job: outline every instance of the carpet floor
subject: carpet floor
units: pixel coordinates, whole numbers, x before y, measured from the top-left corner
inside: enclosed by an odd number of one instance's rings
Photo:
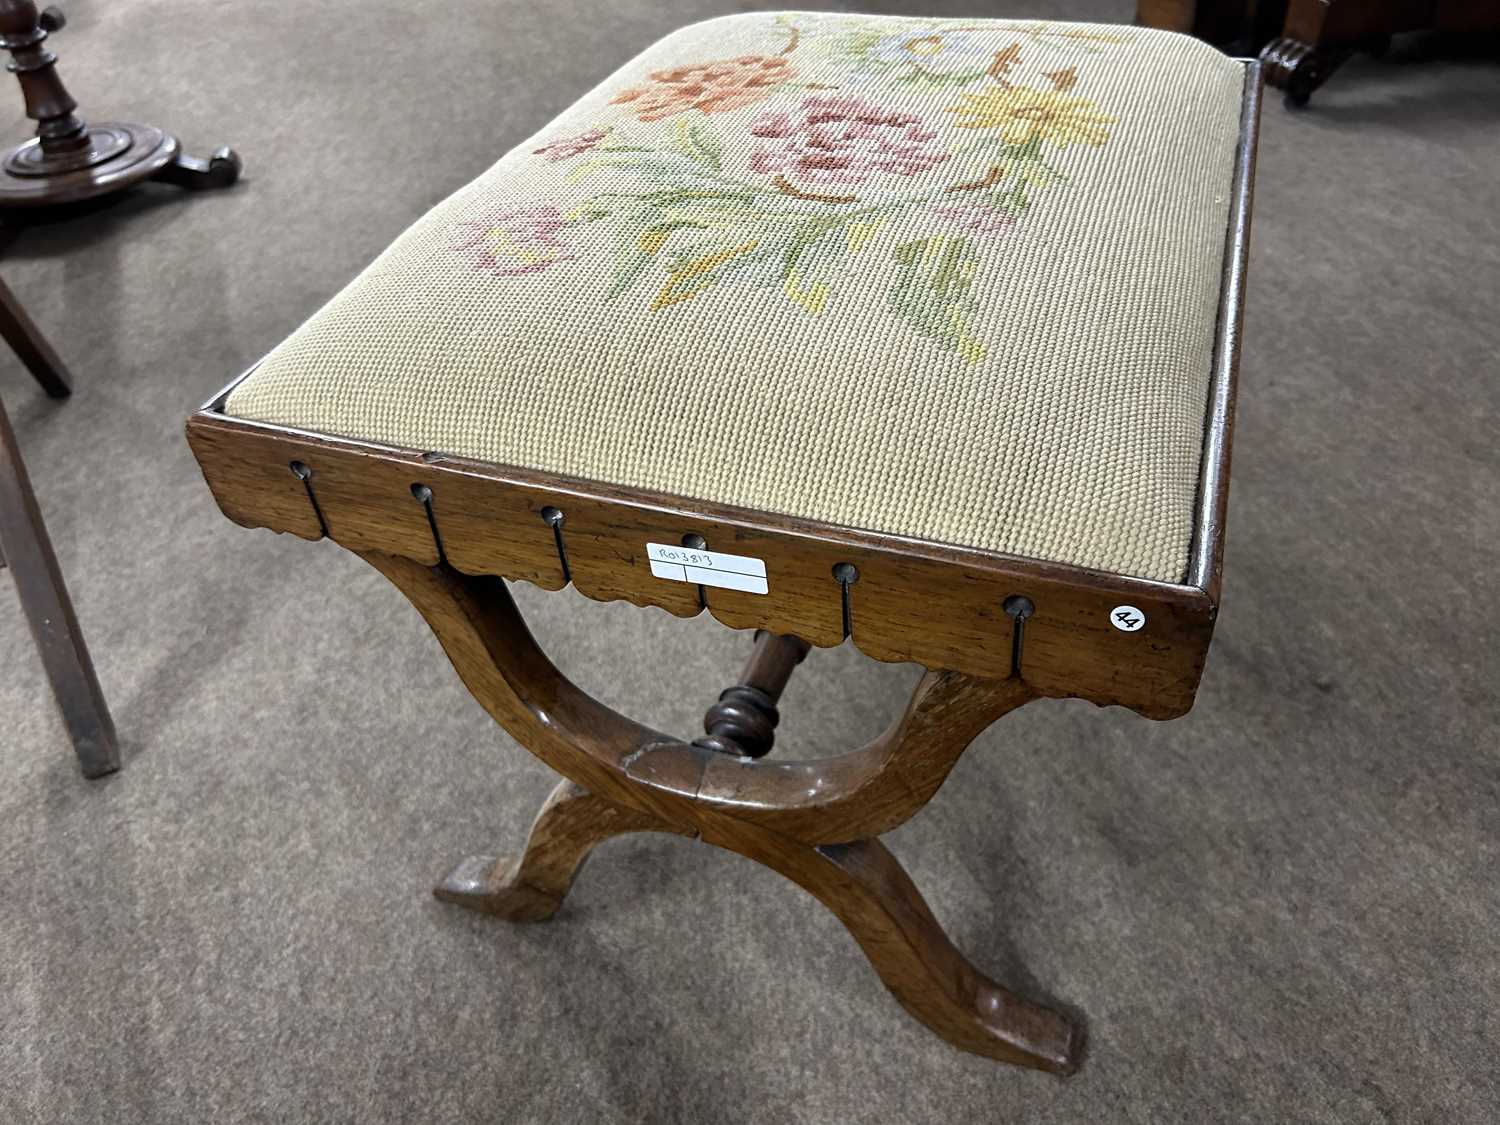
[[[1421,40],[1351,64],[1300,114],[1266,104],[1236,447],[1225,606],[1195,711],[1171,724],[1065,701],[1031,706],[982,735],[932,805],[890,839],[959,946],[995,977],[1085,1015],[1091,1047],[1080,1073],[1066,1082],[955,1052],[902,1013],[833,918],[783,879],[728,854],[671,837],[626,837],[601,849],[555,922],[513,927],[436,904],[427,888],[463,853],[513,849],[553,780],[471,702],[413,610],[369,568],[337,547],[234,528],[216,510],[181,436],[186,413],[275,344],[417,217],[637,50],[681,23],[758,3],[292,0],[74,0],[54,46],[83,113],[166,125],[198,153],[232,142],[247,162],[241,186],[199,196],[151,186],[92,213],[21,229],[0,258],[0,271],[74,370],[79,392],[63,406],[44,399],[7,352],[0,381],[125,745],[125,770],[94,784],[79,778],[16,601],[0,580],[0,1122],[462,1121],[781,1122],[1492,1122],[1500,1118],[1500,442],[1499,65],[1459,47]],[[563,668],[606,701],[664,730],[691,731],[750,643],[716,624],[521,587],[517,595]],[[787,691],[782,744],[801,755],[832,752],[883,727],[917,671],[874,663],[848,647],[813,653]],[[1126,0],[865,3],[866,10],[1130,20]],[[5,137],[28,131],[13,90]]]

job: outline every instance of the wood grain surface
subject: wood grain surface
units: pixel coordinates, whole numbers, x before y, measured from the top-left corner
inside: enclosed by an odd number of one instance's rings
[[[761,558],[767,567],[769,594],[703,587],[706,610],[727,626],[796,635],[819,647],[844,641],[843,590],[833,568],[848,563],[859,572],[848,588],[850,636],[859,649],[882,661],[906,661],[998,680],[1011,676],[1017,623],[1004,609],[1007,598],[1023,596],[1036,608],[1025,624],[1020,654],[1020,674],[1036,694],[1083,697],[1100,704],[1121,704],[1153,718],[1172,718],[1190,708],[1212,632],[1214,605],[1198,588],[1120,577],[648,494],[448,457],[394,450],[235,419],[205,411],[189,419],[188,438],[221,509],[236,522],[317,539],[324,533],[350,550],[390,552],[430,566],[442,559],[466,574],[491,574],[556,590],[566,583],[557,544],[559,530],[572,584],[588,597],[657,606],[683,617],[701,613],[698,585],[653,577],[646,554],[647,542],[680,543],[685,535],[702,535],[708,549]],[[1124,633],[1110,622],[1112,610],[1125,603],[1145,613],[1146,626]],[[551,507],[564,513],[560,529],[551,527],[541,513]]]

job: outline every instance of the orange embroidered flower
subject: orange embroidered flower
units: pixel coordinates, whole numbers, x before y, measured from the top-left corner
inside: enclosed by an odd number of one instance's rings
[[[633,103],[633,112],[641,121],[655,121],[696,108],[705,114],[723,112],[743,108],[765,99],[776,86],[791,78],[795,71],[785,58],[777,56],[747,55],[729,59],[650,72],[650,85],[629,87],[612,98],[612,104]]]

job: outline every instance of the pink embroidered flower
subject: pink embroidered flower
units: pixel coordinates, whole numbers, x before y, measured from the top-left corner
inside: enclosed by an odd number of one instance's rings
[[[515,276],[543,270],[555,262],[574,260],[574,253],[558,236],[566,223],[560,211],[551,204],[534,204],[500,212],[485,218],[463,221],[456,225],[462,236],[450,249],[469,258],[477,269],[490,271],[499,276]]]
[[[790,79],[795,71],[785,58],[778,56],[745,55],[734,58],[655,71],[649,74],[650,84],[625,89],[612,98],[612,104],[633,103],[633,111],[641,121],[654,121],[695,108],[706,114],[722,112],[743,108],[766,98],[776,86]]]
[[[912,177],[948,159],[950,154],[932,144],[937,134],[924,126],[919,117],[908,112],[884,108],[855,95],[820,95],[806,98],[795,112],[766,112],[752,122],[749,131],[757,137],[783,142],[778,145],[761,145],[751,155],[750,168],[760,173],[783,173],[813,184],[860,184],[876,171]]]
[[[533,152],[544,157],[551,162],[558,162],[591,150],[608,135],[609,129],[601,127],[597,127],[577,136],[551,141]]]
[[[952,226],[960,230],[978,233],[998,233],[1007,230],[1015,221],[1014,214],[991,207],[973,204],[934,205],[931,212],[949,221]]]

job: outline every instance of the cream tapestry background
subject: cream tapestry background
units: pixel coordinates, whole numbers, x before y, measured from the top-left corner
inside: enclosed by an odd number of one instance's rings
[[[1155,579],[1181,581],[1187,565],[1242,83],[1240,66],[1190,38],[1132,27],[786,13],[737,15],[690,26],[657,43],[420,221],[280,347],[229,398],[228,413],[283,425]]]

